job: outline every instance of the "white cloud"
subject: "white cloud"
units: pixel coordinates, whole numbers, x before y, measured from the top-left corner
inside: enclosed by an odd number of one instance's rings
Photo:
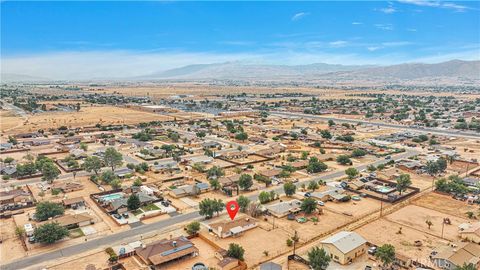
[[[361,25],[364,23],[360,22],[352,22],[352,25]]]
[[[375,24],[374,26],[379,29],[387,31],[391,31],[395,29],[394,28],[392,24]]]
[[[470,8],[466,6],[457,4],[450,2],[441,1],[421,0],[398,0],[398,2],[420,6],[429,7],[439,8],[452,9],[458,12],[462,12],[472,8]]]
[[[388,8],[384,8],[378,9],[379,11],[384,13],[387,14],[391,14],[397,12],[397,10],[395,8],[391,7],[386,7]]]
[[[339,40],[337,41],[329,42],[329,45],[332,47],[345,47],[348,43],[347,41]]]
[[[367,47],[367,50],[371,51],[375,51],[380,49],[383,47],[375,46],[370,46],[372,47]]]
[[[310,14],[306,12],[300,12],[295,14],[294,14],[291,19],[293,21],[297,21],[303,18],[308,15]]]
[[[405,30],[408,30],[406,31],[413,32],[417,32],[417,29],[413,28],[409,28]]]

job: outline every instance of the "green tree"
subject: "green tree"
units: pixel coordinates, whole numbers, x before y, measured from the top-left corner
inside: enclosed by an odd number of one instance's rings
[[[309,250],[307,254],[309,263],[313,270],[323,270],[327,269],[331,259],[323,248],[315,247],[313,247],[313,248]]]
[[[56,222],[52,222],[54,223],[48,223],[41,225],[35,229],[34,234],[35,240],[41,243],[47,244],[51,244],[59,240],[60,240],[69,235],[69,234],[68,230]]]
[[[354,149],[351,154],[352,157],[361,157],[366,155],[368,153],[365,150],[361,149]]]
[[[238,184],[243,190],[248,190],[253,184],[252,176],[248,174],[242,174],[239,179]]]
[[[197,131],[196,136],[199,138],[204,138],[206,135],[206,133],[202,131],[198,132]]]
[[[141,203],[138,195],[136,194],[131,194],[128,199],[127,202],[127,206],[129,210],[135,210],[139,208],[140,208]]]
[[[314,212],[317,208],[317,203],[315,199],[311,198],[307,198],[303,200],[301,206],[300,205],[301,210],[307,214],[310,214]]]
[[[385,244],[377,248],[377,250],[375,254],[375,257],[381,261],[383,265],[383,267],[387,267],[389,265],[394,262],[395,258],[395,248],[393,245],[389,244]]]
[[[90,156],[86,158],[83,164],[84,171],[91,172],[93,171],[98,177],[98,173],[102,167],[102,162],[99,157],[94,156]]]
[[[200,223],[197,221],[193,221],[186,226],[186,230],[189,235],[196,235],[200,229]]]
[[[44,164],[43,165],[41,169],[43,175],[41,179],[50,183],[59,176],[61,172],[53,162],[48,162]]]
[[[220,167],[214,166],[207,171],[207,176],[209,179],[212,178],[218,178],[224,175],[224,171]]]
[[[352,161],[350,159],[347,155],[340,155],[338,156],[337,156],[336,160],[339,164],[344,165],[352,165]]]
[[[333,137],[329,130],[321,130],[320,133],[322,138],[327,139],[331,139]]]
[[[233,258],[235,258],[242,261],[244,260],[244,255],[245,251],[244,251],[243,247],[238,244],[234,243],[230,243],[227,252],[227,256]]]
[[[248,139],[248,134],[244,132],[240,132],[235,135],[235,139],[239,140],[244,141],[247,139]]]
[[[199,203],[199,210],[200,208],[199,214],[206,217],[207,219],[212,217],[214,213],[214,211],[213,200],[206,198]]]
[[[291,195],[295,194],[296,190],[296,185],[290,181],[289,181],[285,183],[284,183],[283,187],[284,191],[287,196],[293,196]]]
[[[458,266],[454,269],[457,270],[478,270],[476,266],[472,263],[466,264],[468,263],[464,263],[462,266]]]
[[[218,179],[210,179],[209,182],[211,187],[215,190],[221,189],[220,188],[221,186]]]
[[[46,201],[44,202],[40,202],[36,205],[36,209],[35,216],[38,220],[42,221],[46,220],[51,217],[60,216],[58,215],[63,215],[64,211],[64,208],[60,205],[52,202]]]
[[[437,169],[438,167],[438,172],[440,173],[444,172],[447,168],[447,160],[445,158],[441,157],[436,161]]]
[[[308,189],[314,191],[317,189],[318,189],[319,186],[317,182],[313,180],[311,181],[310,181],[308,185]]]
[[[322,162],[318,161],[318,158],[314,157],[311,157],[309,161],[309,163],[307,167],[307,172],[310,173],[316,173],[325,171],[328,167],[327,165]]]
[[[268,192],[264,191],[262,191],[258,196],[258,198],[261,204],[264,204],[270,201],[270,194]]]
[[[80,148],[81,149],[85,151],[89,150],[88,149],[88,145],[84,142],[80,142],[79,146]]]
[[[117,178],[113,171],[107,170],[103,172],[100,177],[101,181],[106,184],[109,184]]]
[[[400,195],[402,194],[402,192],[406,190],[412,183],[411,179],[409,174],[401,174],[396,180],[397,184],[396,188]]]
[[[236,199],[236,200],[239,206],[241,212],[245,213],[248,208],[248,207],[250,203],[250,199],[242,195]]]
[[[350,180],[354,179],[359,173],[357,169],[352,167],[349,168],[345,170],[345,174],[347,175]]]
[[[428,174],[430,174],[432,176],[438,173],[439,169],[437,163],[433,161],[428,161],[425,168]]]
[[[111,167],[112,171],[114,171],[115,167],[121,165],[123,162],[123,158],[122,154],[118,152],[115,148],[111,147],[110,147],[106,149],[104,156],[104,161],[107,166]]]
[[[330,119],[329,121],[328,119],[328,123],[329,127],[336,125],[335,124],[335,122],[334,121]]]

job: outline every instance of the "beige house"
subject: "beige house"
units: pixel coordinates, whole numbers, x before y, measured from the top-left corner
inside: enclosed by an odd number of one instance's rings
[[[367,248],[366,241],[363,237],[358,234],[354,232],[342,231],[326,239],[321,241],[320,247],[324,249],[329,254],[333,261],[337,262],[343,265],[348,263],[352,261],[366,252]]]
[[[208,226],[211,231],[221,238],[225,238],[242,234],[245,231],[255,228],[257,225],[257,220],[250,217],[242,217],[232,220],[226,220],[209,224]]]
[[[462,227],[459,232],[461,238],[466,240],[472,242],[480,244],[480,222],[477,222],[473,224],[466,224],[463,226]]]

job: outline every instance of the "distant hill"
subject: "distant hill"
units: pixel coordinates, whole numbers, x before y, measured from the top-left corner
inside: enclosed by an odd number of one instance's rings
[[[442,84],[472,83],[480,83],[480,61],[469,61],[454,60],[435,64],[411,63],[387,66],[347,65],[335,65],[322,63],[292,66],[284,65],[265,65],[245,64],[237,62],[228,62],[224,63],[191,65],[139,77],[135,79],[158,80],[240,80],[263,81],[276,81],[321,82],[326,84],[362,82],[379,83],[422,83],[433,84],[437,81]]]
[[[335,74],[328,74],[323,77],[335,77],[349,76],[354,78],[383,79],[388,79],[411,80],[424,78],[443,77],[455,77],[473,79],[480,79],[480,61],[469,61],[454,60],[435,64],[411,63],[388,66],[370,68],[352,71],[333,73]]]
[[[266,65],[244,64],[237,62],[225,62],[227,63],[207,64],[191,65],[179,68],[164,71],[140,77],[140,78],[151,79],[218,79],[243,80],[247,79],[258,80],[278,80],[298,78],[313,76],[334,72],[343,71],[351,71],[373,66],[357,66],[335,65],[321,63],[317,64],[289,66],[287,65]]]
[[[26,75],[21,74],[7,73],[1,73],[0,76],[0,82],[4,83],[11,82],[40,82],[51,81],[50,79],[46,78],[39,77]]]

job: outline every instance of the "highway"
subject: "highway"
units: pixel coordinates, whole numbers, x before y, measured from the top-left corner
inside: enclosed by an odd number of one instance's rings
[[[355,124],[358,123],[366,125],[378,126],[385,127],[394,128],[412,131],[423,133],[429,133],[438,135],[451,136],[466,138],[476,139],[480,139],[480,133],[471,132],[467,131],[453,130],[444,130],[436,128],[420,128],[395,124],[380,122],[373,122],[360,120],[339,118],[326,116],[315,115],[299,113],[283,112],[275,111],[270,114],[284,117],[286,116],[312,119],[325,120],[333,120],[340,123],[351,123]]]
[[[105,248],[125,241],[130,238],[136,237],[136,240],[140,240],[142,235],[157,231],[164,230],[179,223],[200,218],[198,210],[190,213],[177,215],[168,219],[149,224],[145,224],[131,229],[88,241],[83,243],[63,248],[53,251],[43,253],[27,257],[13,261],[0,267],[3,270],[13,270],[22,269],[47,262],[47,261],[56,260],[85,252],[102,247]],[[318,180],[322,179],[326,181],[331,181],[344,175],[344,171],[336,171],[325,175],[313,176],[295,184],[307,183],[312,180]],[[417,155],[419,152],[413,149],[407,149],[406,152],[392,156],[393,161],[406,158]],[[362,170],[371,165],[385,164],[389,160],[381,159],[372,163],[356,166],[357,170]],[[267,190],[273,190],[280,194],[284,194],[283,186],[277,186]],[[251,201],[257,201],[259,192],[255,194],[248,196]]]

